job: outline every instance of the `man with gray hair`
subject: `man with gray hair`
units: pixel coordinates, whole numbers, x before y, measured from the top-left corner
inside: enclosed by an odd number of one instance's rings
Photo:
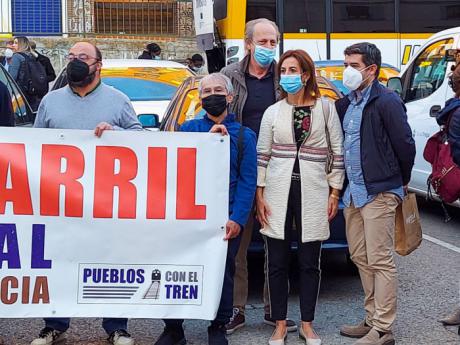
[[[245,126],[251,128],[258,137],[261,121],[265,110],[279,99],[280,94],[275,58],[280,35],[277,25],[264,17],[247,22],[245,29],[245,46],[246,56],[239,62],[233,63],[220,71],[231,79],[236,95],[230,106],[230,111],[238,115],[237,120]],[[234,295],[234,311],[231,321],[227,326],[227,335],[232,333],[245,325],[245,307],[248,297],[248,285],[247,252],[255,225],[254,218],[251,214],[242,235],[242,241],[236,259],[236,265]],[[264,299],[264,323],[275,326],[275,320],[271,319],[267,286],[265,282],[263,295]],[[295,322],[287,320],[287,331],[293,331],[297,329]]]
[[[229,202],[229,219],[226,225],[224,240],[228,240],[228,249],[221,298],[216,317],[208,328],[208,344],[213,345],[227,345],[226,332],[226,325],[232,316],[233,298],[233,279],[235,268],[235,259],[241,240],[241,231],[247,221],[251,211],[256,188],[257,172],[256,136],[252,130],[241,125],[236,119],[235,114],[228,114],[228,106],[233,100],[233,87],[229,78],[220,73],[214,73],[202,78],[199,88],[199,93],[203,108],[207,114],[201,119],[197,119],[185,122],[179,129],[184,132],[204,132],[219,133],[230,136],[230,173]],[[182,326],[183,320],[169,320],[164,320],[165,328],[155,345],[181,345],[187,343]]]

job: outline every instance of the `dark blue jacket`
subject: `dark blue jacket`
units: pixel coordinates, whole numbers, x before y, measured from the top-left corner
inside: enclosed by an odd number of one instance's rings
[[[8,90],[6,86],[0,81],[0,126],[14,126],[14,116],[12,108],[12,103],[10,95]]]
[[[238,173],[238,138],[241,125],[235,119],[235,115],[229,114],[222,123],[226,127],[230,137],[230,177],[229,200],[229,218],[237,223],[243,228],[248,220],[253,204],[257,181],[257,166],[256,137],[254,132],[248,128],[244,129],[243,153],[241,158],[240,173]],[[180,131],[187,132],[209,132],[212,127],[215,123],[206,116],[202,119],[197,119],[188,121],[181,125]]]
[[[367,191],[370,196],[393,189],[409,183],[415,156],[415,145],[410,127],[407,121],[407,116],[405,106],[398,95],[375,81],[372,85],[369,98],[364,108],[360,132],[361,140],[361,163]],[[349,97],[344,97],[336,102],[336,108],[343,126],[344,117],[350,103]]]
[[[449,127],[448,137],[451,144],[451,151],[452,157],[455,163],[460,166],[460,98],[450,98],[446,103],[445,107],[442,109],[437,117],[437,121],[439,125],[445,125],[448,120],[450,115],[452,115],[450,122]]]

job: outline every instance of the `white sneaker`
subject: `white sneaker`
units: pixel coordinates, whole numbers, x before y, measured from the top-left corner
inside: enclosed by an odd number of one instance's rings
[[[40,330],[39,337],[32,341],[30,345],[48,345],[55,344],[60,341],[63,340],[63,335],[64,333],[49,327],[45,327],[41,331]]]
[[[108,340],[110,344],[117,345],[134,345],[134,340],[129,333],[124,330],[118,330],[113,332],[110,336]]]

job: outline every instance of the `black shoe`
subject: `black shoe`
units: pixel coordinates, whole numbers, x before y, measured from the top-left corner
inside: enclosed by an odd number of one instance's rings
[[[158,339],[154,344],[155,345],[183,345],[187,344],[183,329],[182,327],[172,328],[165,327],[164,330]]]
[[[224,324],[220,325],[221,324],[212,324],[212,325],[208,327],[208,344],[211,345],[228,345],[228,341],[226,337],[226,328]]]

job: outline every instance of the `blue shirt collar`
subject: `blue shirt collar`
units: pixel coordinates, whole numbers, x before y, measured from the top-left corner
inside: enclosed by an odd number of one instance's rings
[[[224,120],[223,120],[221,124],[232,123],[230,122],[235,122],[236,118],[235,114],[233,114],[229,113]],[[215,122],[206,114],[204,117],[205,120],[213,124],[215,124]]]
[[[371,88],[373,84],[371,84],[364,89],[362,90],[357,90],[350,92],[348,96],[349,100],[353,103],[358,104],[363,100],[367,100],[368,99],[370,94]]]

